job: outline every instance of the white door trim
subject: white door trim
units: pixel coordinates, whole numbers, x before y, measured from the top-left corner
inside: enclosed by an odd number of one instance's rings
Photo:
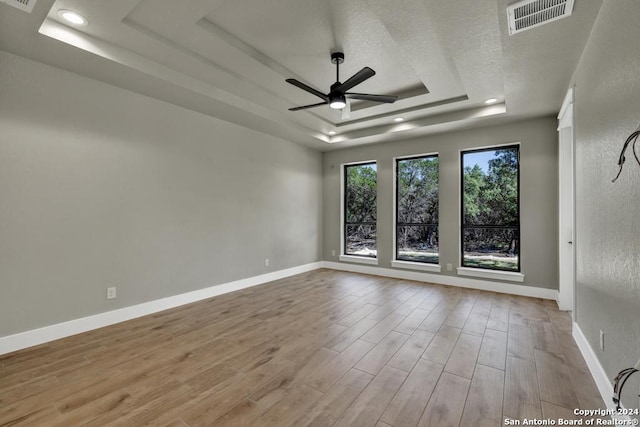
[[[576,238],[575,233],[575,157],[574,152],[575,144],[573,119],[574,115],[574,91],[571,87],[567,93],[558,116],[559,148],[559,298],[558,303],[561,310],[571,311],[575,320],[575,262],[576,258],[575,243]]]

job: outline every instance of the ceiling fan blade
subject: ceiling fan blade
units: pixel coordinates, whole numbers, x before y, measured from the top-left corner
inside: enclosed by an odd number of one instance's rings
[[[297,107],[289,108],[289,111],[297,111],[301,110],[315,107],[328,104],[328,102],[320,102],[322,103],[313,104]]]
[[[350,89],[370,78],[376,74],[374,70],[368,67],[365,67],[359,71],[335,89],[337,91],[341,92],[345,92]]]
[[[328,100],[328,96],[317,90],[295,79],[286,79],[286,82],[291,84],[297,87],[318,97],[326,101]]]
[[[346,93],[345,95],[347,98],[385,103],[393,103],[397,100],[398,96],[382,95],[363,94],[357,93]]]

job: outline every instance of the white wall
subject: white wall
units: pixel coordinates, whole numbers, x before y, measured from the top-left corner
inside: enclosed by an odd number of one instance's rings
[[[202,288],[320,260],[322,199],[321,154],[303,147],[45,65],[0,51],[0,337],[7,335]],[[105,295],[106,286],[118,286],[118,299],[107,301]],[[264,258],[270,258],[270,267],[264,267]]]

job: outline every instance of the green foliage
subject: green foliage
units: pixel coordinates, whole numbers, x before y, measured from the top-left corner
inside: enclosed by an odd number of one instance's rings
[[[470,228],[465,230],[463,241],[465,258],[465,265],[517,270],[518,251],[518,150],[514,148],[495,150],[495,157],[488,162],[487,173],[478,164],[464,165],[463,196],[465,225],[486,225],[501,226],[505,228]],[[438,186],[439,162],[436,156],[401,160],[397,164],[397,185],[398,197],[397,218],[398,258],[403,259],[438,263],[438,237],[439,201]],[[377,173],[376,163],[346,166],[345,171],[345,223],[347,253],[373,254],[376,250]],[[465,163],[472,159],[472,155],[465,159]]]
[[[438,189],[439,167],[439,157],[422,157],[424,158],[404,159],[397,162],[397,185],[398,197],[397,218],[398,226],[397,231],[398,259],[416,261],[438,263],[438,238],[439,200]]]
[[[375,223],[376,219],[377,205],[377,175],[375,165],[354,165],[346,167],[346,184],[345,188],[346,206],[346,222],[371,222]]]
[[[398,222],[410,224],[413,223],[438,223],[438,168],[439,162],[437,157],[422,158],[402,160],[398,162]]]
[[[486,174],[479,165],[465,165],[472,160],[473,153],[465,154],[464,162],[463,199],[465,225],[486,226],[501,226],[506,228],[469,228],[465,230],[463,241],[465,257],[464,266],[475,266],[479,263],[486,267],[506,269],[517,269],[518,241],[518,229],[519,225],[518,210],[518,150],[515,148],[495,150],[495,157],[488,162],[488,170]],[[512,260],[490,261],[481,257],[474,260],[466,258],[471,253],[479,254],[500,253],[513,257]]]
[[[511,150],[500,150],[496,151],[496,158],[489,161],[489,173],[487,178],[486,193],[486,203],[488,204],[491,220],[496,221],[492,223],[503,225],[518,225],[518,166],[517,151],[513,149]]]
[[[346,177],[345,198],[346,246],[345,250],[347,254],[356,254],[370,256],[376,253],[376,226],[377,204],[377,172],[375,164],[352,165],[345,168]],[[352,223],[366,223],[358,224],[348,225]]]
[[[495,150],[495,158],[489,161],[488,174],[484,172],[478,165],[464,167],[464,219],[466,225],[491,225],[514,226],[518,225],[518,162],[516,149]]]
[[[464,200],[464,204],[465,222],[473,224],[476,219],[485,217],[484,213],[486,209],[484,202],[484,190],[486,187],[486,176],[478,164],[477,164],[472,167],[466,166],[464,170],[464,190],[463,194]]]

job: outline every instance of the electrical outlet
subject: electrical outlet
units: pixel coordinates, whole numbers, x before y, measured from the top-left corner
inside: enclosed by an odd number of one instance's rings
[[[446,267],[447,269],[447,271],[452,271],[452,265],[451,263],[447,263]]]
[[[268,267],[269,265],[269,259],[267,259],[269,258],[265,259],[265,267]]]
[[[109,299],[116,299],[116,287],[108,287],[107,290],[106,298]]]
[[[605,349],[605,335],[603,331],[601,329],[600,332],[600,343],[599,341],[601,351],[604,351]]]
[[[336,251],[334,250],[332,250],[332,256],[335,257],[336,255]]]

